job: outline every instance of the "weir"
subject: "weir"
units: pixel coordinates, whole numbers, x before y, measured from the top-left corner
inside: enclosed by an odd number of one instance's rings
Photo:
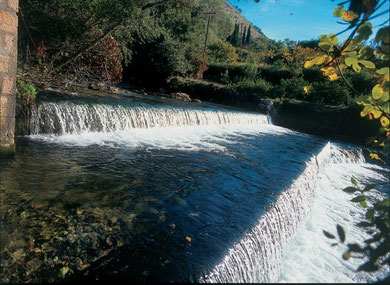
[[[57,101],[39,101],[32,115],[30,129],[32,136],[20,137],[22,150],[16,157],[20,162],[6,168],[2,177],[5,182],[4,199],[22,208],[8,213],[22,212],[32,217],[43,216],[49,232],[51,224],[59,235],[54,244],[46,240],[55,251],[53,256],[65,256],[62,251],[67,248],[66,255],[88,265],[87,272],[74,267],[75,280],[133,280],[143,282],[201,282],[205,283],[248,282],[278,282],[283,274],[283,262],[288,244],[294,239],[310,213],[320,191],[319,181],[325,170],[338,165],[359,166],[366,163],[360,150],[340,147],[316,137],[298,133],[272,125],[266,115],[213,108],[187,106],[162,106],[143,103],[130,103],[118,104]],[[82,257],[75,246],[85,243],[85,237],[94,238],[105,250],[96,247]],[[40,185],[40,195],[27,199],[36,185]],[[10,223],[9,228],[19,234],[26,230]],[[58,214],[66,221],[65,226],[52,218]],[[72,243],[68,242],[69,228],[78,229],[71,233]],[[97,230],[85,226],[92,220]],[[123,144],[116,144],[122,135],[126,138]],[[14,247],[8,248],[6,243],[7,254],[13,254]],[[104,228],[108,225],[113,231],[108,233]],[[26,171],[31,179],[27,180],[23,178]],[[8,189],[18,189],[18,195]],[[43,206],[47,209],[43,214],[40,210]],[[39,270],[51,271],[42,266]],[[9,271],[22,269],[10,267]],[[20,198],[24,202],[13,203]],[[20,217],[15,215],[14,220],[19,221]],[[72,137],[68,142],[64,137]],[[39,196],[46,197],[42,202]]]
[[[31,134],[77,134],[85,132],[110,132],[142,128],[189,126],[237,125],[245,125],[268,124],[268,117],[265,115],[240,112],[231,112],[214,109],[200,108],[162,107],[155,107],[147,104],[139,106],[112,105],[102,104],[76,104],[69,102],[62,103],[46,102],[41,102],[34,113],[31,122]]]
[[[318,181],[318,175],[331,163],[364,163],[365,159],[360,151],[347,151],[336,147],[328,143],[317,156],[312,157],[306,164],[304,172],[278,197],[276,201],[271,207],[258,221],[258,225],[248,232],[244,238],[235,244],[229,251],[221,263],[216,266],[210,273],[200,279],[201,282],[208,283],[264,283],[275,282],[280,278],[283,252],[284,248],[294,234],[296,234],[298,228],[311,210],[316,194],[316,189]]]

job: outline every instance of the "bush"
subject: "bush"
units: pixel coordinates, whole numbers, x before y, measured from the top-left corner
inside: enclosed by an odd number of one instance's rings
[[[326,80],[326,78],[318,67],[313,67],[315,68],[305,69],[302,70],[303,74],[303,79],[311,83],[316,82],[322,82]]]
[[[17,80],[17,98],[26,102],[29,103],[34,101],[36,97],[37,92],[35,87],[34,85],[30,83],[26,83],[20,80]]]
[[[243,81],[232,86],[226,86],[201,80],[187,79],[179,78],[175,77],[170,79],[168,82],[168,92],[184,92],[188,94],[193,98],[200,99],[204,101],[213,102],[238,107],[242,107],[255,110],[262,96],[267,96],[270,89],[270,84],[262,80],[254,82],[252,81]]]
[[[259,69],[260,73],[260,77],[269,82],[273,84],[278,84],[284,79],[291,79],[291,78],[299,76],[300,72],[300,70],[290,69],[277,67],[271,66],[273,67],[263,67]]]
[[[325,81],[323,82],[316,82],[312,84],[311,90],[306,97],[307,101],[321,104],[334,105],[347,105],[352,103],[353,99],[349,91],[342,81]]]
[[[204,79],[207,80],[225,84],[227,83],[234,84],[244,80],[250,80],[254,81],[259,77],[259,73],[257,65],[247,64],[211,64],[208,69],[204,74]]]
[[[293,78],[289,79],[282,79],[279,85],[275,86],[272,91],[272,95],[276,97],[283,98],[295,99],[300,100],[304,100],[306,96],[305,92],[304,91],[304,87],[309,85],[309,82],[301,78]]]
[[[220,40],[215,43],[208,46],[208,50],[207,54],[210,62],[215,63],[223,63],[232,64],[237,61],[238,56],[236,50],[236,48],[229,43]]]
[[[348,82],[350,82],[354,89],[356,90],[363,95],[371,94],[372,88],[375,86],[376,82],[372,72],[368,71],[367,69],[364,69],[359,73],[349,70],[345,72],[345,76]],[[350,94],[354,96],[357,94]]]
[[[184,52],[180,47],[180,43],[174,40],[166,31],[162,30],[153,29],[153,27],[146,26],[133,32],[133,40],[131,44],[128,48],[132,51],[132,58],[128,66],[125,67],[124,74],[125,80],[137,85],[145,85],[151,87],[159,87],[164,85],[167,78],[178,75],[183,75],[189,70],[189,64],[185,57]]]
[[[234,87],[238,93],[242,96],[246,96],[248,101],[252,102],[256,102],[256,98],[265,97],[269,97],[269,91],[271,90],[272,86],[271,84],[262,79],[260,79],[255,81],[249,80],[244,80],[234,85]]]

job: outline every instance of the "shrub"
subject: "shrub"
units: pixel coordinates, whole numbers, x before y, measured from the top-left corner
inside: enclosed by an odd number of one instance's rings
[[[316,82],[322,81],[322,82],[326,80],[326,76],[325,78],[321,70],[317,67],[314,67],[316,68],[304,69],[302,70],[303,74],[303,79],[311,83]]]
[[[145,85],[151,87],[158,87],[163,85],[168,77],[179,75],[183,75],[187,72],[189,67],[184,52],[180,47],[180,43],[172,38],[167,31],[154,29],[148,26],[139,29],[133,32],[133,40],[131,44],[128,48],[132,50],[132,59],[128,66],[125,67],[124,77],[135,85]]]
[[[229,43],[220,40],[215,43],[208,46],[208,53],[207,51],[208,57],[210,62],[215,63],[225,63],[230,64],[235,63],[238,57],[236,50],[236,48]]]
[[[349,91],[343,82],[337,81],[326,81],[322,82],[317,82],[313,83],[310,93],[306,97],[306,101],[317,103],[331,105],[347,105],[353,102],[353,99]]]
[[[304,100],[306,95],[304,91],[304,87],[309,85],[309,82],[301,78],[292,78],[290,79],[282,79],[279,85],[275,86],[272,91],[273,91],[273,96],[281,98],[286,98],[293,99]]]
[[[354,88],[356,90],[363,95],[371,94],[372,88],[376,85],[376,81],[374,77],[372,72],[371,72],[366,69],[364,69],[359,73],[349,70],[345,72],[345,76],[347,80]],[[357,95],[355,94],[350,94],[353,95]]]
[[[249,80],[244,80],[234,85],[234,87],[240,95],[243,95],[249,97],[247,98],[250,102],[254,102],[256,98],[265,97],[269,97],[269,91],[271,90],[272,86],[271,84],[262,79],[259,79],[255,81]]]
[[[17,98],[26,102],[29,103],[35,100],[37,92],[35,87],[34,85],[30,83],[26,83],[20,80],[17,80]]]
[[[203,78],[207,80],[226,84],[228,82],[234,84],[244,80],[251,80],[253,81],[260,77],[259,76],[258,68],[256,65],[248,64],[211,64],[208,69],[204,74]]]
[[[278,84],[284,79],[290,79],[299,75],[300,71],[301,70],[296,70],[292,69],[282,68],[274,66],[270,66],[272,67],[263,67],[259,69],[260,77],[269,82],[273,84]]]

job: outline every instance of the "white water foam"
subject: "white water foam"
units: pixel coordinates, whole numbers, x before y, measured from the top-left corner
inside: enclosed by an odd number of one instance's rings
[[[202,282],[213,283],[289,282],[330,282],[373,281],[376,277],[366,274],[358,274],[354,271],[357,267],[356,261],[352,265],[342,261],[341,256],[343,252],[340,248],[331,248],[322,232],[323,228],[333,233],[337,223],[343,226],[353,241],[362,241],[367,235],[353,225],[357,215],[362,215],[362,210],[349,201],[352,197],[340,190],[349,185],[350,175],[354,174],[358,177],[379,177],[376,172],[365,167],[363,155],[357,151],[348,152],[328,143],[320,153],[309,161],[305,170],[278,198],[265,215],[260,218],[257,226],[248,232],[244,238],[233,245],[222,261],[209,273],[199,280]],[[389,274],[389,270],[385,268],[385,272],[379,273],[379,278]]]
[[[354,197],[342,191],[342,189],[351,185],[351,176],[359,178],[366,186],[370,178],[386,181],[389,179],[377,173],[379,167],[365,163],[361,155],[345,158],[346,151],[334,147],[332,163],[320,174],[316,187],[315,198],[310,215],[300,228],[295,238],[288,244],[282,258],[282,269],[279,282],[319,283],[360,282],[374,282],[383,279],[390,274],[390,268],[386,267],[381,271],[373,274],[355,272],[359,265],[363,264],[365,260],[357,259],[343,260],[342,255],[347,249],[345,245],[331,246],[331,241],[325,237],[322,231],[325,230],[336,235],[336,225],[340,224],[346,232],[346,243],[360,243],[370,236],[353,224],[364,217],[365,210],[358,204],[349,201]],[[374,190],[369,192],[373,200],[384,194]]]
[[[161,107],[155,107],[150,105],[140,106],[109,105],[105,104],[77,104],[69,102],[56,103],[52,102],[41,102],[33,116],[31,123],[31,134],[58,134],[60,135],[79,134],[87,132],[100,132],[105,133],[125,130],[140,129],[146,129],[160,127],[196,126],[237,125],[253,125],[268,124],[268,119],[266,115],[242,112],[224,111],[215,109],[197,108]]]

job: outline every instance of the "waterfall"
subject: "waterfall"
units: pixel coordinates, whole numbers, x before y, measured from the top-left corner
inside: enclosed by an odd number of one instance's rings
[[[244,238],[234,244],[222,261],[211,270],[212,271],[200,279],[200,282],[215,283],[251,283],[276,282],[280,275],[283,250],[286,244],[296,232],[301,223],[307,216],[311,209],[316,193],[316,184],[319,175],[323,169],[331,163],[357,163],[364,162],[364,158],[360,151],[347,151],[337,147],[328,143],[317,156],[312,157],[308,162],[304,171],[282,194],[280,194],[276,201],[265,214],[261,216],[256,226],[245,234]]]
[[[203,108],[164,107],[147,105],[147,104],[136,106],[97,104],[77,104],[69,102],[41,102],[33,116],[30,129],[31,134],[78,134],[86,132],[111,132],[125,130],[142,128],[188,126],[223,125],[233,125],[237,124],[241,125],[268,124],[269,119],[265,115],[250,113]]]

